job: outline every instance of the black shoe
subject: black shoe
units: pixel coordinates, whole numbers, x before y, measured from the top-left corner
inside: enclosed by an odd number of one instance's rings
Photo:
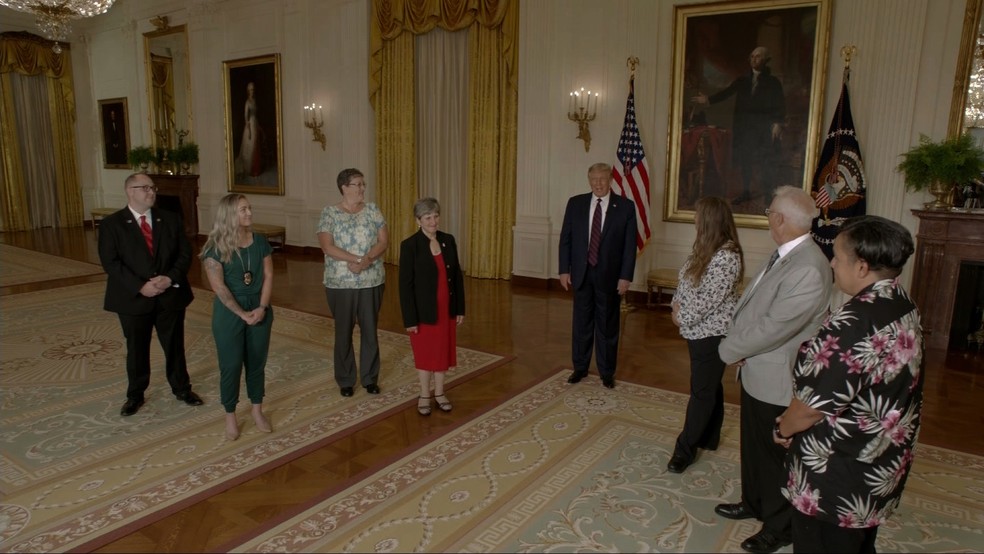
[[[713,509],[716,513],[726,518],[736,520],[754,518],[756,517],[752,511],[742,503],[738,503],[734,504],[719,504]]]
[[[588,375],[585,373],[573,372],[570,376],[567,381],[570,384],[575,384],[579,382]]]
[[[763,530],[758,533],[750,537],[741,543],[741,547],[748,552],[765,554],[772,553],[785,546],[791,544],[791,540],[780,538],[768,531]]]
[[[120,416],[129,416],[133,415],[137,413],[139,409],[144,403],[143,399],[135,400],[137,399],[127,399],[122,407],[120,411]]]
[[[609,389],[614,389],[615,385],[615,381],[614,377],[603,377],[602,379],[604,387],[605,387]]]
[[[189,406],[200,406],[204,404],[203,400],[194,392],[190,391],[183,395],[177,396],[178,400],[183,402]]]
[[[341,396],[346,397],[352,397],[354,393],[354,391],[353,387],[342,387],[341,386],[340,391]]]
[[[372,384],[365,387],[365,388],[368,394],[376,395],[380,394],[380,389],[377,384]]]
[[[668,472],[680,474],[692,463],[688,460],[682,456],[675,455],[671,457],[671,458],[667,466]]]

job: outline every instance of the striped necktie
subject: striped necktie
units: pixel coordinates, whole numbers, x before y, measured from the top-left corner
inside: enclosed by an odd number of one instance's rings
[[[765,272],[768,272],[773,266],[777,261],[779,258],[779,254],[778,250],[777,250],[773,252],[772,256],[771,256],[767,266]]]
[[[602,199],[598,197],[592,220],[588,254],[588,262],[591,267],[597,265],[601,237],[600,239],[602,224],[602,216],[601,205]]]

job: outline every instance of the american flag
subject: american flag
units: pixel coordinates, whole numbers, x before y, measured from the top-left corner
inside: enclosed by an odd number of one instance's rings
[[[650,185],[645,155],[636,121],[634,95],[634,79],[630,79],[630,89],[627,101],[624,123],[617,150],[617,162],[613,165],[614,189],[617,194],[632,199],[636,207],[637,223],[637,254],[643,250],[651,236],[650,223]]]

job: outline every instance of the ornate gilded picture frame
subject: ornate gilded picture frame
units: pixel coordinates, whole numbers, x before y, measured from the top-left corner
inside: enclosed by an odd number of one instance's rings
[[[99,112],[102,131],[104,163],[104,168],[111,169],[131,169],[128,159],[129,148],[129,131],[127,97],[98,100]]]
[[[768,222],[764,212],[776,187],[789,184],[809,190],[818,155],[830,21],[829,0],[757,0],[675,6],[673,73],[664,221],[693,222],[695,202],[703,196],[720,196],[730,200],[738,226],[767,229]]]
[[[280,91],[280,54],[224,61],[225,122],[227,159],[228,190],[232,192],[277,195],[284,195],[281,100]]]

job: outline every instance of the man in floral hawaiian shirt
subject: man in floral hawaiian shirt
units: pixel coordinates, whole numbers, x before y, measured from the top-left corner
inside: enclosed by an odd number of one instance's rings
[[[813,339],[802,346],[795,367],[795,395],[787,411],[775,421],[774,441],[790,449],[787,459],[788,483],[783,493],[795,508],[792,525],[795,552],[873,552],[877,530],[898,505],[912,463],[922,401],[922,340],[919,312],[896,279],[914,249],[910,233],[900,224],[875,216],[863,216],[846,221],[835,240],[832,266],[837,287],[853,297],[826,320]]]

